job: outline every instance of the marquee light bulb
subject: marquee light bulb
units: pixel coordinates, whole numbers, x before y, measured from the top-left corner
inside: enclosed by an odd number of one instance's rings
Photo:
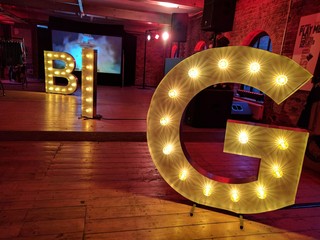
[[[189,77],[190,77],[194,79],[198,77],[199,75],[199,70],[196,68],[191,68],[188,72]]]
[[[218,63],[218,67],[221,69],[226,69],[228,66],[228,61],[225,59],[221,59]]]
[[[178,96],[178,92],[174,89],[171,89],[168,93],[169,97],[172,98],[176,98]]]
[[[170,121],[171,120],[167,117],[162,117],[160,120],[160,124],[164,126],[168,125]]]
[[[288,149],[289,145],[286,139],[282,137],[281,137],[277,139],[276,142],[277,145],[280,150],[284,150]]]
[[[248,133],[245,131],[241,131],[238,136],[238,140],[241,144],[245,144],[248,143],[249,139]]]
[[[283,172],[280,166],[276,164],[272,166],[272,170],[273,176],[277,178],[281,178],[283,176]]]
[[[203,189],[203,194],[208,197],[212,194],[213,190],[213,188],[211,184],[206,184]]]
[[[257,187],[256,192],[259,199],[265,199],[267,195],[266,192],[266,190],[264,186],[261,185]]]
[[[288,80],[287,76],[283,75],[280,75],[276,77],[276,84],[282,86],[286,84],[287,84]]]
[[[171,144],[166,145],[163,149],[163,153],[166,155],[168,155],[172,153],[173,149],[173,145]]]
[[[182,169],[179,174],[179,178],[181,181],[185,181],[187,179],[188,175],[188,170],[186,169]]]
[[[240,199],[240,195],[238,190],[236,189],[232,189],[230,193],[231,200],[234,202],[238,202]]]
[[[257,62],[252,62],[249,66],[249,71],[252,73],[256,73],[260,71],[260,64]]]

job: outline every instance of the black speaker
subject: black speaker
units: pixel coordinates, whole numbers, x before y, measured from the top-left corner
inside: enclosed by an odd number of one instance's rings
[[[186,13],[174,13],[172,14],[171,25],[171,38],[173,42],[186,42],[187,36],[188,18],[188,14]]]
[[[2,27],[3,31],[3,35],[4,39],[11,39],[12,37],[12,30],[11,32],[12,28],[12,25],[8,24],[3,24]]]
[[[193,127],[202,128],[225,128],[227,120],[231,114],[231,109],[233,98],[233,90],[225,90],[215,89],[210,87],[203,90],[199,93],[191,100],[186,109],[185,116],[185,122]]]
[[[231,117],[229,118],[237,120],[250,121],[252,116],[252,111],[248,103],[246,102],[237,101],[233,101],[232,104]]]
[[[201,24],[201,28],[203,31],[224,32],[232,31],[235,11],[236,4],[236,0],[205,0],[204,5],[203,14]]]

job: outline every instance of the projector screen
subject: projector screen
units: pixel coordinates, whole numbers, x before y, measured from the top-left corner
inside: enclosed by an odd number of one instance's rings
[[[121,74],[122,50],[122,37],[116,36],[97,35],[93,34],[70,32],[68,31],[52,30],[52,47],[53,51],[66,52],[70,54],[74,57],[76,62],[76,66],[75,71],[82,71],[82,48],[91,48],[96,49],[98,54],[97,71],[101,73]],[[55,61],[55,67],[59,68],[63,68],[63,62],[59,61]]]

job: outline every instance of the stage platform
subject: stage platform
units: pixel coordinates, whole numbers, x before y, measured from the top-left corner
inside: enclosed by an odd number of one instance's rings
[[[89,119],[81,118],[81,92],[79,88],[73,95],[50,94],[44,93],[44,83],[33,81],[29,81],[26,89],[19,85],[4,79],[5,95],[0,97],[0,112],[2,116],[0,119],[0,140],[29,140],[36,141],[40,140],[91,141],[146,141],[146,119],[149,106],[155,88],[144,88],[137,86],[124,87],[104,86],[98,86],[97,91],[97,115],[101,115],[101,119]],[[206,138],[207,132],[214,132],[218,134],[212,137],[223,140],[224,134],[224,130],[218,129],[210,129],[192,128],[185,125],[186,138],[190,139],[193,135],[197,138]],[[196,131],[198,135],[191,134]]]
[[[1,114],[0,125],[0,139],[5,140],[85,140],[93,141],[96,140],[109,140],[116,139],[120,140],[130,136],[136,140],[145,140],[146,118],[148,108],[154,89],[150,89],[144,90],[137,87],[115,87],[99,86],[97,92],[97,114],[101,115],[102,119],[87,119],[81,118],[81,91],[78,89],[73,95],[48,94],[44,92],[44,83],[29,82],[27,88],[23,89],[18,85],[9,85],[4,82],[5,92],[5,96],[0,96],[0,110]],[[122,133],[128,133],[126,137]]]

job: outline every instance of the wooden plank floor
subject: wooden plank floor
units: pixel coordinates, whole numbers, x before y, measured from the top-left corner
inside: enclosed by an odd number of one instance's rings
[[[21,86],[9,85],[4,84],[6,90],[5,92],[6,96],[0,96],[0,130],[29,131],[55,131],[116,132],[133,132],[141,131],[145,132],[146,126],[146,117],[150,102],[154,89],[141,89],[137,87],[115,87],[99,86],[97,93],[97,114],[102,115],[101,121],[95,120],[86,120],[79,118],[81,115],[81,92],[79,88],[73,95],[47,94],[42,91],[44,87],[38,83],[30,82],[27,88],[23,90]]]
[[[245,215],[244,229],[239,229],[239,217],[233,214],[200,206],[195,209],[194,216],[188,215],[193,204],[177,193],[164,181],[157,171],[152,161],[145,141],[64,141],[60,139],[56,141],[31,141],[27,138],[17,142],[0,138],[0,239],[26,240],[47,239],[161,239],[179,240],[192,239],[247,239],[251,240],[262,239],[320,239],[320,190],[319,165],[306,158],[298,191],[296,207],[284,209],[256,215]],[[145,119],[152,91],[135,88],[102,87],[100,91],[102,104],[97,107],[106,116],[108,111],[114,113],[113,120],[85,120],[77,118],[77,110],[71,114],[65,112],[70,109],[61,106],[69,103],[72,109],[78,109],[77,102],[80,95],[50,97],[43,93],[14,89],[6,90],[6,97],[0,97],[0,132],[12,131],[12,134],[20,134],[25,131],[41,131],[49,133],[55,131],[71,134],[81,131],[88,132],[145,132]],[[221,152],[222,142],[218,140],[214,142],[185,142],[189,153],[195,159],[204,159],[203,166],[207,167],[208,157]],[[237,158],[238,164],[231,163],[209,171],[229,176],[240,177],[254,174],[257,169],[252,158],[252,164],[246,164]],[[60,114],[54,111],[54,118],[45,118],[44,110],[51,104],[59,107]],[[90,122],[90,128],[82,127],[85,121]],[[132,125],[128,126],[126,118],[133,119]],[[186,129],[199,135],[198,131],[204,130]],[[136,98],[145,99],[143,104]],[[221,130],[216,130],[217,135],[221,134]],[[11,117],[21,117],[20,121]],[[246,170],[240,170],[244,165]],[[28,111],[27,106],[33,110]]]

